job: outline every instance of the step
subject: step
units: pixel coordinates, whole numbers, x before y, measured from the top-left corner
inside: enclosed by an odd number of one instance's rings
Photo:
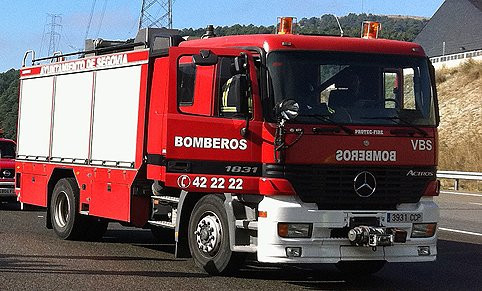
[[[164,221],[150,221],[152,220],[148,221],[149,224],[160,227],[169,228],[174,229],[176,226],[176,224],[172,222]]]
[[[257,221],[241,220],[236,220],[236,228],[239,228],[253,230],[257,230],[258,228],[257,223],[258,223]]]
[[[151,196],[151,199],[154,200],[159,200],[165,202],[175,203],[179,203],[179,197],[167,196]]]

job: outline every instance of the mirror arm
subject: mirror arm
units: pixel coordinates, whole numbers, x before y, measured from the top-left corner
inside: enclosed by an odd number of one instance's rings
[[[280,120],[277,124],[275,135],[274,146],[274,157],[275,163],[282,163],[283,159],[283,150],[285,147],[285,131],[284,124],[283,120]]]
[[[248,113],[246,116],[245,125],[240,131],[241,136],[244,138],[246,138],[248,136],[249,132],[249,122],[250,118]]]

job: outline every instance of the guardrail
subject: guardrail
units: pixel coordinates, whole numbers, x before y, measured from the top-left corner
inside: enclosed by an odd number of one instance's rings
[[[437,171],[437,178],[449,179],[453,179],[454,181],[454,190],[458,192],[459,184],[459,180],[475,180],[482,181],[482,173],[478,172],[471,172],[451,171]]]

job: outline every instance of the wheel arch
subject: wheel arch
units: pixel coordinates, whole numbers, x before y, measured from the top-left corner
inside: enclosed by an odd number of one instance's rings
[[[189,249],[188,236],[188,229],[190,217],[192,212],[195,205],[204,195],[200,193],[197,193],[182,191],[180,195],[179,200],[177,212],[178,213],[176,221],[175,234],[176,247],[175,248],[175,258],[190,258],[191,254]]]
[[[190,218],[195,205],[204,196],[211,194],[219,196],[223,201],[224,206],[228,220],[228,230],[231,249],[236,243],[236,235],[235,216],[232,203],[232,195],[228,193],[220,194],[222,193],[190,193],[182,190],[180,197],[177,212],[178,213],[176,223],[175,233],[176,245],[175,254],[176,258],[190,258],[191,256],[188,243],[188,230]]]

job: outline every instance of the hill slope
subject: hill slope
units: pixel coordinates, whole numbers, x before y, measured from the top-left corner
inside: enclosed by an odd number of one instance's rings
[[[18,83],[19,71],[12,69],[8,71],[0,74],[0,132],[3,128],[5,137],[15,139],[16,135],[17,118],[18,104]]]
[[[438,88],[441,123],[439,129],[439,143],[440,147],[439,156],[439,168],[442,170],[449,170],[472,171],[482,172],[482,62],[469,61],[456,68],[450,69],[442,69],[437,71],[437,84]]]

